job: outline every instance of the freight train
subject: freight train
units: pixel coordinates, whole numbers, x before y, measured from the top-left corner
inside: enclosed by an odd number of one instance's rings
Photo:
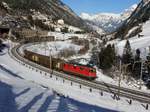
[[[57,71],[61,71],[67,73],[67,74],[76,76],[84,78],[89,80],[93,80],[97,77],[96,74],[96,69],[92,67],[88,66],[81,65],[67,62],[63,60],[50,57],[51,56],[46,56],[39,54],[26,50],[24,50],[24,57],[29,60],[43,66]]]

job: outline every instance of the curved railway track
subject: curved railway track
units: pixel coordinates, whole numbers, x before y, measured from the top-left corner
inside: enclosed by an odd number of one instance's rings
[[[25,64],[40,70],[40,71],[44,71],[45,73],[49,73],[49,74],[53,73],[53,75],[57,76],[70,81],[73,82],[80,84],[78,85],[82,85],[90,88],[89,89],[89,90],[94,89],[101,90],[99,91],[104,91],[114,94],[116,94],[117,96],[118,92],[118,86],[109,84],[107,83],[96,81],[90,81],[74,77],[75,76],[70,76],[66,74],[52,70],[49,69],[37,64],[30,61],[24,58],[23,57],[21,53],[19,51],[19,47],[20,49],[21,45],[18,45],[13,48],[12,47],[10,54],[11,52],[11,56],[20,62],[24,63]],[[136,90],[129,89],[122,87],[120,87],[119,94],[121,96],[131,99],[139,101],[143,103],[147,103],[150,104],[150,94],[148,93],[143,92]]]

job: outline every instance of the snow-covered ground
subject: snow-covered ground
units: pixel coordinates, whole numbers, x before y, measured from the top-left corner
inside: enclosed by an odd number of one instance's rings
[[[1,64],[0,73],[0,81],[1,79],[0,88],[0,103],[2,107],[2,109],[11,109],[6,111],[8,112],[12,112],[12,110],[17,111],[15,110],[24,111],[31,111],[40,112],[43,110],[53,112],[51,111],[62,112],[101,112],[99,111],[106,112],[112,112],[112,110],[131,112],[135,111],[138,112],[146,112],[150,111],[145,109],[145,104],[142,104],[134,100],[131,106],[128,102],[130,100],[126,98],[121,98],[121,100],[119,101],[113,100],[112,95],[108,93],[103,92],[103,96],[101,96],[100,92],[102,91],[96,90],[92,90],[92,92],[90,92],[88,87],[83,87],[83,85],[81,90],[79,86],[79,85],[75,83],[71,86],[70,81],[66,80],[63,84],[63,80],[59,77],[56,81],[56,77],[54,76],[50,79],[48,72],[46,76],[45,73],[36,72],[34,68],[34,70],[32,70],[15,61],[6,53],[6,54],[0,56],[0,66]],[[56,95],[54,91],[58,91],[57,92],[62,94],[67,97],[68,98],[66,98]],[[109,109],[104,109],[107,108]]]
[[[141,57],[143,60],[147,58],[146,57],[150,51],[150,47],[149,49],[150,43],[150,20],[148,21],[147,22],[143,24],[143,32],[142,30],[141,35],[143,35],[143,37],[140,37],[136,36],[132,38],[129,39],[130,44],[134,55],[136,50],[136,49],[140,49],[141,53]],[[118,54],[118,55],[122,55],[123,54],[123,50],[127,40],[123,40],[121,41],[117,39],[118,40],[114,40],[107,43],[110,44],[114,44],[116,46],[116,50]],[[131,83],[132,82],[127,83],[127,81],[123,80],[122,82],[122,86],[124,87],[128,87],[134,89],[132,88],[137,89],[139,88],[139,84],[136,83],[136,81]],[[105,82],[108,82],[114,84],[118,84],[116,83],[117,79],[107,78],[108,77],[102,74],[100,74],[101,76],[100,75],[98,80],[101,80]],[[146,90],[148,89],[144,86],[142,86],[142,90],[148,92],[150,92],[150,90]]]
[[[70,42],[72,41],[67,40],[69,41],[57,41],[45,43],[46,42],[42,43],[33,45],[26,47],[27,50],[32,51],[36,53],[48,56],[50,55],[54,57],[56,57],[54,56],[58,57],[57,55],[62,51],[66,49],[72,50],[76,52],[77,53],[83,46],[76,45],[72,43]]]
[[[124,79],[123,80],[123,76],[122,76],[121,80],[120,84],[121,82],[121,87],[127,88],[135,90],[142,91],[148,93],[150,93],[150,90],[148,89],[147,88],[143,83],[142,81],[142,85],[140,85],[140,81],[139,81],[132,79],[132,82],[130,78],[130,80]],[[118,86],[119,82],[119,77],[112,78],[103,73],[102,72],[102,71],[97,69],[97,72],[98,78],[95,80],[107,83]],[[141,88],[141,89],[138,88],[142,87]]]
[[[27,81],[21,78],[20,76],[14,75],[15,74],[8,71],[7,72],[8,69],[2,66],[0,68],[0,112],[44,112],[48,111],[49,112],[81,112],[86,111],[84,112],[89,112],[93,110],[97,111],[97,112],[102,110],[102,111],[106,112],[111,110],[98,107],[99,106],[94,106],[79,102],[80,101],[76,101],[68,97],[68,98],[58,95],[55,91],[44,86],[31,81]]]
[[[132,38],[129,39],[130,44],[133,51],[134,53],[136,49],[140,49],[141,51],[141,55],[143,58],[147,55],[149,51],[150,41],[150,20],[148,21],[144,24],[143,25],[143,32],[142,30],[141,35],[143,35],[143,37],[139,37],[138,39],[138,36],[136,36]],[[126,42],[126,40],[121,41],[117,40],[112,40],[114,41],[108,42],[112,44],[113,43],[116,45],[117,51],[119,55],[122,55],[124,46],[125,46]]]

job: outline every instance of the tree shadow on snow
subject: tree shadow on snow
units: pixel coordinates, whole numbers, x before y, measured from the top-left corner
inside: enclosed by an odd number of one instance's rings
[[[62,97],[61,99],[60,97],[60,105],[58,109],[58,112],[71,112],[69,111],[74,112],[116,112],[118,111],[108,109],[106,108],[99,107],[97,106],[91,105],[84,103],[80,102],[70,98],[66,98]]]
[[[60,97],[59,108],[58,106],[57,112],[69,112],[68,103],[67,104],[67,99],[63,97]]]
[[[15,95],[15,97],[18,97],[26,93],[30,90],[30,88],[26,88],[28,89],[25,89],[21,92]]]
[[[5,44],[0,44],[0,56],[5,55],[10,47],[9,45]]]
[[[20,109],[19,112],[28,112],[35,103],[42,98],[43,94],[42,92],[41,94],[40,94],[36,96],[25,106]]]
[[[37,112],[44,112],[48,111],[48,108],[50,104],[55,97],[54,95],[50,95],[52,96],[48,96],[42,105]]]
[[[0,81],[0,112],[17,112],[17,106],[15,100],[15,95],[12,91],[12,87],[11,86],[4,83]]]
[[[19,76],[12,71],[8,69],[1,65],[0,64],[0,69],[1,69],[13,76],[18,78],[23,79],[23,78]]]

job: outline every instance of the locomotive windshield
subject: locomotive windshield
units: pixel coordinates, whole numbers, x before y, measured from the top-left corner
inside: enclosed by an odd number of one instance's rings
[[[93,69],[89,71],[92,73],[95,73],[96,71],[97,70]]]

